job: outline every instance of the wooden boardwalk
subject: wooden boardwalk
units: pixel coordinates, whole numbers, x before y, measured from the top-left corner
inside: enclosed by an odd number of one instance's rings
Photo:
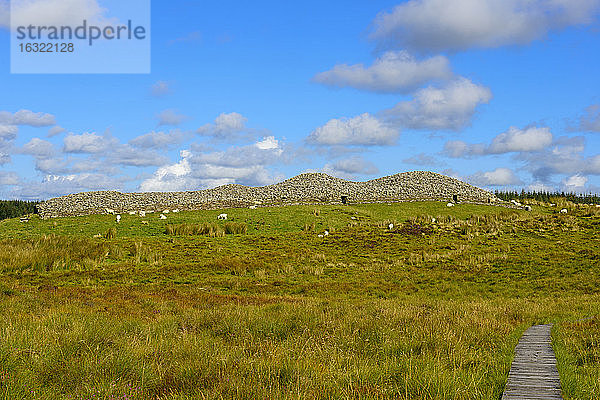
[[[556,358],[552,348],[550,335],[551,325],[538,325],[530,328],[524,333],[515,349],[515,355],[502,398],[502,400],[562,400],[562,394],[560,380],[556,364]]]

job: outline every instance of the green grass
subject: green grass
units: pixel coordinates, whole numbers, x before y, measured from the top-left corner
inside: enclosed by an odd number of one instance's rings
[[[575,322],[599,313],[600,261],[599,214],[596,208],[571,206],[569,215],[558,214],[556,208],[535,206],[532,213],[495,207],[463,204],[450,208],[435,202],[341,206],[319,205],[171,213],[167,219],[124,215],[118,225],[112,216],[0,222],[0,399],[66,399],[329,398],[500,399],[516,342],[524,330],[533,323],[555,323],[553,334],[566,399],[596,399],[600,393],[599,326],[597,317]],[[221,212],[227,212],[229,221],[216,221]]]

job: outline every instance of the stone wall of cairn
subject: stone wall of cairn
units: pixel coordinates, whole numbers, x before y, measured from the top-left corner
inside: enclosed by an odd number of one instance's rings
[[[267,205],[316,202],[337,203],[341,202],[341,196],[347,196],[348,203],[395,201],[418,200],[462,201],[480,203],[495,203],[499,201],[492,193],[446,176],[430,172],[417,171],[398,174],[365,182],[351,182],[321,173],[311,173],[303,174],[276,184],[262,187],[249,187],[231,184],[211,189],[198,191],[178,192],[123,193],[112,191],[86,192],[50,199],[38,205],[38,212],[42,218],[91,215],[92,214],[125,213],[133,211],[160,212],[167,209],[192,210],[245,207],[256,204]]]

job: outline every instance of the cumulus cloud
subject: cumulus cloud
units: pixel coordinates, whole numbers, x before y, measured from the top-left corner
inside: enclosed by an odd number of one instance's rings
[[[442,154],[452,158],[470,158],[474,156],[485,155],[485,144],[470,144],[460,140],[452,140],[446,142]]]
[[[17,136],[18,132],[18,127],[13,125],[8,125],[0,124],[0,165],[8,164],[11,160],[10,154],[12,151],[14,142]]]
[[[167,163],[168,159],[163,155],[151,149],[141,149],[128,144],[119,143],[119,140],[107,134],[101,135],[94,133],[86,133],[79,135],[71,133],[63,139],[63,148],[59,152],[51,142],[38,138],[34,138],[17,150],[22,154],[30,155],[35,157],[35,169],[47,175],[64,176],[84,173],[91,174],[120,174],[120,167],[126,166],[139,167],[158,166]]]
[[[27,110],[20,110],[14,113],[11,113],[7,111],[0,111],[0,125],[23,125],[35,127],[44,127],[54,125],[56,124],[55,117],[50,114],[38,112],[38,113]]]
[[[320,145],[333,145],[380,146],[391,145],[395,144],[399,136],[399,131],[389,126],[380,120],[368,113],[363,114],[352,118],[333,119],[329,121],[324,125],[314,130],[307,139],[308,143]]]
[[[591,175],[600,175],[600,154],[587,157],[585,155],[585,137],[577,136],[579,137],[560,137],[556,139],[550,147],[541,152],[527,153],[521,153],[516,156],[516,160],[524,162],[524,168],[531,172],[535,180],[540,182],[549,183],[554,175],[584,176]]]
[[[494,138],[487,151],[492,154],[498,154],[512,152],[517,152],[540,151],[552,144],[553,136],[548,127],[536,128],[538,127],[530,127],[523,130],[511,126],[508,131],[500,134]]]
[[[280,148],[278,139],[277,141],[274,136],[267,136],[269,137],[264,137],[262,141],[256,143],[255,145],[258,149],[263,150],[278,150],[278,153],[282,151]]]
[[[126,144],[121,144],[106,154],[106,160],[114,165],[133,166],[137,167],[156,166],[165,164],[168,160],[166,157],[156,152],[157,151],[147,150],[141,151],[138,149]]]
[[[373,163],[359,156],[355,156],[350,158],[339,160],[325,165],[323,169],[324,173],[341,178],[350,180],[355,179],[360,175],[373,175],[378,173],[379,169]]]
[[[7,164],[11,162],[11,158],[9,152],[8,154],[7,150],[2,148],[2,143],[0,143],[0,166],[3,165]]]
[[[171,93],[171,87],[169,83],[165,81],[158,81],[152,85],[151,88],[151,92],[152,96],[157,97],[162,97],[167,95]]]
[[[213,124],[207,124],[201,127],[197,131],[197,133],[203,136],[210,136],[217,139],[234,139],[240,136],[239,134],[247,130],[246,126],[247,118],[241,114],[236,112],[232,112],[230,113],[222,113],[216,118]]]
[[[156,116],[159,121],[159,126],[163,126],[167,125],[174,126],[178,125],[185,121],[188,117],[182,114],[179,114],[176,110],[168,109],[163,111]]]
[[[18,186],[15,186],[11,193],[15,197],[23,199],[39,200],[62,195],[87,191],[108,190],[122,190],[125,179],[97,173],[81,173],[83,174],[61,175],[45,175],[41,181],[36,181],[20,182]]]
[[[577,174],[566,178],[562,180],[561,185],[564,190],[571,192],[580,192],[584,190],[585,186],[588,181],[588,178],[579,174]]]
[[[153,131],[130,140],[130,144],[137,147],[147,149],[164,149],[182,142],[187,136],[185,132],[178,130],[172,130],[168,132],[161,131],[157,132]]]
[[[52,25],[56,26],[81,24],[84,19],[90,23],[99,24],[106,20],[105,16],[107,9],[101,7],[96,0],[12,0],[13,4],[13,24],[27,26],[31,24],[38,26],[45,26]],[[10,29],[10,4],[9,0],[0,0],[0,27]]]
[[[489,88],[476,84],[465,78],[458,78],[440,88],[428,87],[417,91],[412,100],[401,102],[391,109],[385,110],[382,114],[386,121],[405,128],[414,129],[441,130],[451,130],[458,131],[469,125],[479,105],[488,103],[492,99],[492,94]]]
[[[154,174],[141,183],[140,190],[145,191],[175,191],[203,189],[231,183],[236,183],[254,186],[270,184],[279,180],[282,176],[273,174],[265,167],[285,161],[284,148],[272,135],[250,145],[234,147],[221,151],[195,153],[189,150],[183,150],[180,154],[181,160],[176,163],[162,166],[156,170]]]
[[[190,150],[182,151],[180,160],[174,163],[159,151],[180,142],[193,134],[176,130],[168,132],[151,132],[133,139],[128,143],[122,143],[108,132],[104,134],[89,132],[78,134],[70,133],[62,138],[62,146],[57,146],[51,141],[36,137],[16,149],[13,142],[17,131],[17,125],[1,125],[3,129],[0,141],[0,164],[10,162],[9,153],[27,154],[34,157],[36,170],[44,177],[42,181],[21,181],[7,194],[22,198],[44,198],[87,190],[120,190],[126,182],[142,179],[140,187],[144,191],[159,190],[186,190],[201,189],[228,183],[238,183],[250,185],[261,185],[274,183],[283,177],[270,170],[269,166],[291,162],[297,153],[293,147],[284,144],[273,136],[267,135],[246,146],[233,146],[219,152],[201,144],[190,144]],[[236,129],[240,127],[239,119],[225,117],[216,119],[218,127],[225,129]],[[135,178],[129,175],[127,167],[139,168],[156,167],[153,175],[142,172]],[[95,183],[85,181],[96,179]]]
[[[21,148],[21,153],[31,155],[38,157],[48,157],[52,156],[55,152],[54,146],[51,142],[38,138],[33,138]]]
[[[553,140],[553,136],[548,127],[529,127],[524,129],[520,129],[515,127],[511,127],[506,131],[496,136],[489,145],[481,144],[470,144],[459,140],[449,141],[445,144],[443,154],[453,158],[471,158],[477,156],[515,152],[531,152],[540,151],[551,145]]]
[[[0,125],[0,140],[6,140],[6,141],[15,139],[17,137],[18,131],[18,127],[13,125]]]
[[[279,143],[274,137],[270,136],[254,144],[245,146],[235,146],[223,151],[219,151],[195,154],[192,159],[195,164],[206,165],[215,165],[225,167],[233,167],[238,168],[250,165],[265,165],[272,164],[279,161],[285,161],[284,154],[284,150]]]
[[[35,163],[35,168],[36,170],[45,174],[57,175],[70,173],[74,172],[69,161],[63,157],[37,157]],[[89,170],[96,169],[93,168]]]
[[[191,174],[192,170],[191,164],[189,160],[191,153],[185,150],[180,152],[181,161],[171,165],[163,166],[157,169],[151,178],[149,178],[143,181],[140,186],[140,190],[144,192],[163,191],[171,191],[190,190],[195,188],[188,186],[192,183],[189,175]]]
[[[600,0],[410,0],[394,7],[390,12],[382,12],[376,17],[371,38],[376,41],[383,47],[405,49],[426,53],[448,51],[460,51],[472,48],[492,48],[506,45],[525,44],[545,37],[550,31],[563,29],[570,26],[588,24],[593,22],[600,9]]]
[[[80,135],[71,133],[64,138],[64,152],[69,153],[102,153],[118,145],[118,140],[107,135],[100,136],[95,133],[84,133]]]
[[[7,171],[0,171],[0,185],[8,186],[17,185],[20,181],[18,176],[15,172]]]
[[[482,172],[478,172],[468,177],[468,181],[478,186],[507,186],[523,184],[521,180],[511,169],[505,168],[498,168],[492,171]]]
[[[600,104],[595,104],[590,106],[586,109],[585,114],[580,118],[579,123],[576,129],[583,132],[593,132],[600,133]]]
[[[48,137],[53,137],[57,135],[66,131],[63,127],[57,125],[49,129],[48,133]]]
[[[318,74],[313,78],[315,82],[334,87],[351,87],[368,91],[388,93],[407,93],[431,81],[449,79],[452,75],[450,64],[447,58],[443,56],[436,56],[422,61],[418,61],[406,51],[387,52],[380,57],[370,66],[366,67],[362,64],[351,65],[343,64],[336,65],[330,70]]]

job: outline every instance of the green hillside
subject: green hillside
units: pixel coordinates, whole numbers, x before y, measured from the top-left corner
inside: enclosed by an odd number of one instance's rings
[[[296,206],[169,213],[164,221],[157,214],[123,215],[119,224],[112,215],[42,220],[34,216],[27,224],[11,218],[0,223],[0,399],[75,399],[322,398],[499,399],[510,367],[513,348],[522,332],[532,323],[551,322],[566,399],[592,399],[600,397],[600,325],[596,316],[600,307],[600,208],[564,202],[553,208],[532,200],[533,212],[488,206],[423,202],[387,204]],[[220,213],[228,213],[227,221],[216,220]]]

